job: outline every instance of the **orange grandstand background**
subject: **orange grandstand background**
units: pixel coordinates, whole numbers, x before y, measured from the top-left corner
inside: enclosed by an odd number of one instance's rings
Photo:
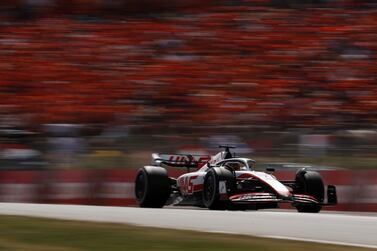
[[[103,17],[83,18],[47,16],[20,22],[3,23],[0,47],[3,52],[0,58],[1,96],[0,103],[8,108],[2,109],[3,113],[16,113],[35,124],[67,122],[74,123],[97,123],[114,121],[117,114],[123,114],[125,119],[153,124],[154,118],[176,124],[215,123],[242,123],[265,126],[338,128],[345,126],[371,125],[376,123],[376,53],[375,32],[377,28],[376,8],[351,8],[341,7],[326,9],[283,9],[267,7],[254,7],[247,2],[243,5],[213,7],[205,10],[195,9],[190,12],[153,17],[147,16],[127,16],[122,20]],[[41,1],[62,10],[76,5],[84,8],[101,8],[102,1],[74,1],[70,4],[57,1]],[[6,16],[0,16],[4,21],[10,17]],[[13,1],[9,6],[17,6]]]

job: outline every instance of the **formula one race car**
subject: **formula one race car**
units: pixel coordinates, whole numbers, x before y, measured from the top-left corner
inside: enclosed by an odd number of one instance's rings
[[[278,203],[291,203],[300,212],[319,212],[323,206],[337,204],[336,189],[334,185],[327,185],[327,203],[324,202],[325,187],[321,176],[318,172],[307,170],[303,168],[297,171],[294,180],[279,181],[271,174],[274,170],[268,168],[266,172],[254,171],[255,161],[247,158],[236,158],[230,151],[231,146],[219,146],[226,149],[211,157],[207,155],[161,154],[152,154],[154,165],[146,166],[138,170],[135,183],[135,195],[140,207],[160,208],[166,205],[184,205],[204,207],[219,210],[238,210],[272,208],[278,208]],[[166,167],[182,167],[187,168],[188,172],[177,178],[169,177],[167,173]],[[189,172],[191,168],[199,169],[194,172]]]

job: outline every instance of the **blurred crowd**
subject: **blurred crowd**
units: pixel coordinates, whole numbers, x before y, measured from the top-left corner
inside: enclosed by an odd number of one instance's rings
[[[101,9],[115,9],[123,5],[124,1],[29,1],[2,1],[3,10],[0,14],[0,122],[2,128],[11,129],[21,125],[32,130],[42,130],[41,125],[60,123],[105,126],[128,125],[143,128],[190,127],[194,128],[209,127],[245,128],[263,130],[309,129],[331,131],[347,129],[375,129],[377,121],[377,54],[377,5],[371,1],[303,1],[305,6],[294,1],[229,1],[206,6],[161,10],[151,8],[166,1],[146,1],[143,11],[133,6],[133,12],[112,16],[110,10],[101,15]]]

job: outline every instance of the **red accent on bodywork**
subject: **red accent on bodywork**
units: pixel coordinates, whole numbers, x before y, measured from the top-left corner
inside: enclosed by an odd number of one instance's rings
[[[304,198],[308,198],[315,201],[318,201],[316,198],[310,195],[302,194],[293,194],[294,196],[299,198],[300,197]]]
[[[236,199],[243,196],[248,195],[252,195],[250,196],[257,195],[273,195],[269,193],[261,193],[257,192],[253,192],[251,193],[243,193],[230,196],[229,200],[230,199],[231,200]]]
[[[204,185],[202,184],[197,184],[199,185],[194,185],[193,193],[194,192],[202,191],[204,187]]]
[[[243,173],[237,177],[237,179],[241,179],[252,178],[256,178],[254,176],[248,173]]]

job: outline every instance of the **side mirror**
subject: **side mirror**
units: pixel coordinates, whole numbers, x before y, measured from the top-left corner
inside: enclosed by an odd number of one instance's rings
[[[328,200],[328,204],[332,204],[333,205],[337,204],[337,198],[336,187],[333,185],[328,185],[327,194]]]
[[[275,168],[269,167],[267,167],[266,170],[267,172],[271,173],[275,172]]]

